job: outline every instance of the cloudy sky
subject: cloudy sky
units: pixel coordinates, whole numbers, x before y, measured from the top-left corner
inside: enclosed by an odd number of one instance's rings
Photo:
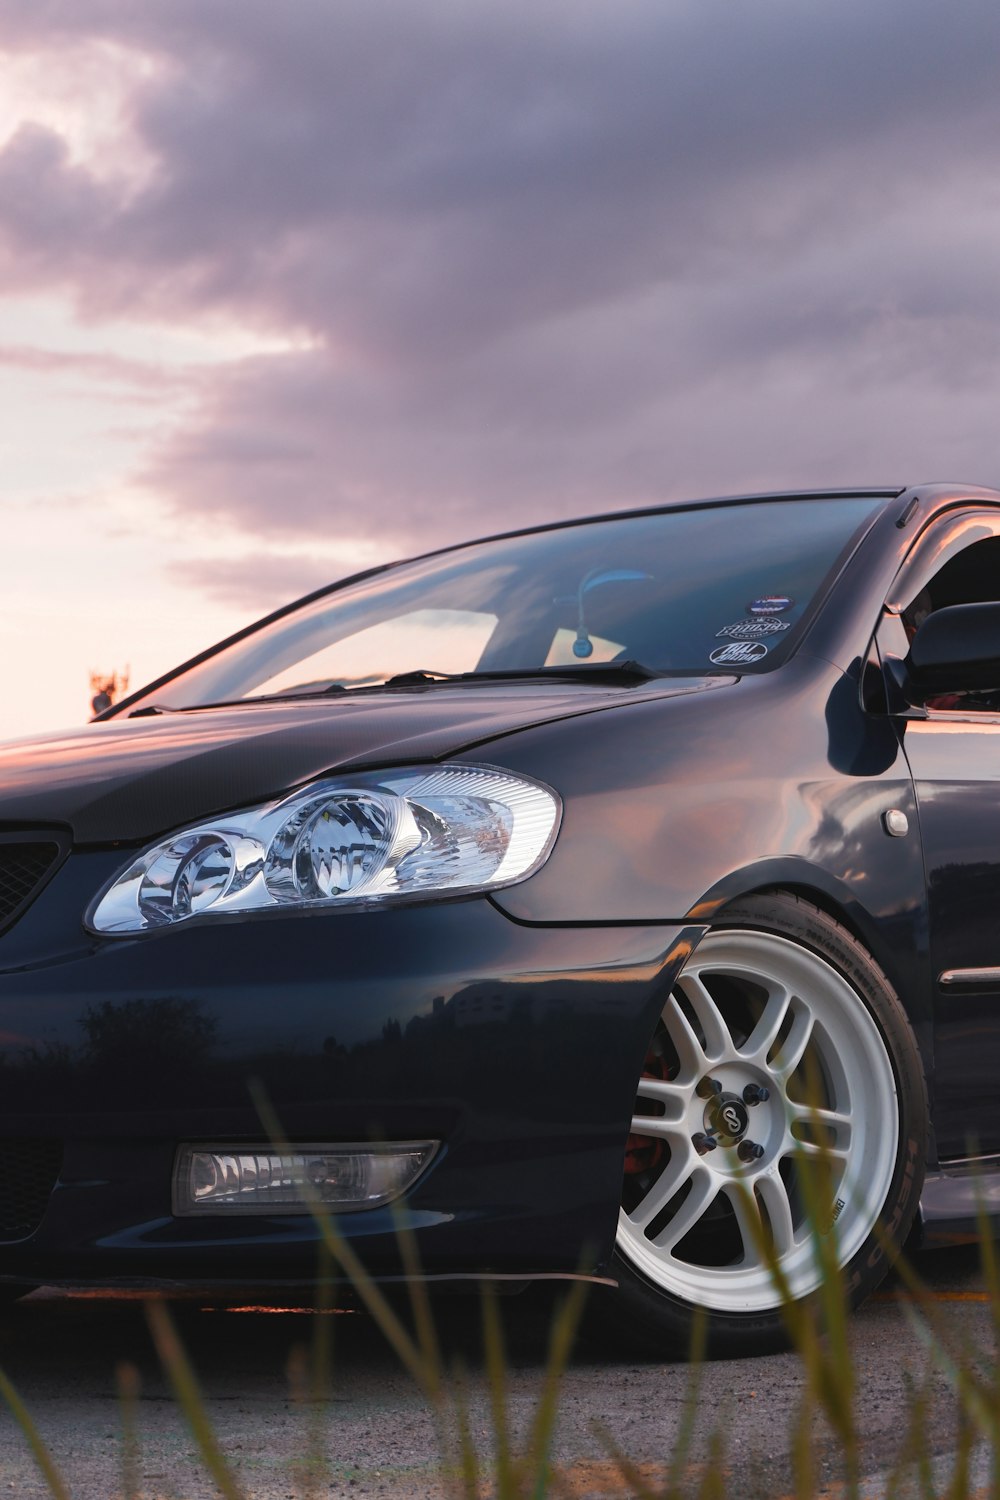
[[[980,0],[349,0],[0,0],[0,514],[3,555],[0,738],[86,719],[89,670],[131,667],[134,686],[283,600],[371,562],[525,522],[693,495],[775,487],[958,480],[1000,485],[1000,6]]]

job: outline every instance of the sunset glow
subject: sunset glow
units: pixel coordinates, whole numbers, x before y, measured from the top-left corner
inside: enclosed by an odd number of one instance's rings
[[[952,479],[997,484],[998,296],[993,266],[1000,225],[993,147],[1000,14],[985,0],[948,11],[849,2],[819,14],[781,0],[719,18],[694,0],[593,5],[349,4],[336,10],[309,0],[289,11],[247,0],[234,27],[231,10],[182,1],[0,0],[0,510],[6,571],[0,626],[0,739],[87,719],[90,674],[128,671],[135,687],[274,606],[372,563],[521,524],[725,491]]]

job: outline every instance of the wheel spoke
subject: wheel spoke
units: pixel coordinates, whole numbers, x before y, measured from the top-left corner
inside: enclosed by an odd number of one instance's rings
[[[853,1118],[848,1112],[803,1105],[787,1100],[786,1105],[790,1115],[789,1126],[791,1137],[796,1146],[802,1147],[808,1152],[846,1158],[850,1152],[853,1130]],[[806,1136],[796,1133],[795,1126],[800,1126],[806,1130],[818,1128],[822,1135],[822,1141],[811,1140]]]
[[[760,1210],[760,1205],[749,1184],[734,1179],[723,1187],[737,1222],[743,1246],[743,1258],[739,1264],[743,1268],[755,1268],[766,1264],[762,1247],[769,1239]]]
[[[758,1178],[755,1184],[755,1190],[767,1213],[775,1257],[779,1260],[793,1249],[795,1244],[795,1230],[792,1212],[785,1183],[777,1171],[771,1171]]]
[[[707,1069],[709,1064],[702,1045],[688,1019],[672,994],[662,1014],[663,1023],[676,1050],[680,1064],[680,1075],[690,1083],[695,1082]]]
[[[763,1011],[745,1044],[740,1050],[743,1057],[752,1057],[762,1065],[766,1063],[767,1055],[774,1043],[785,1020],[792,997],[790,991],[782,985],[774,984],[771,989]]]
[[[663,1116],[654,1116],[636,1115],[631,1118],[630,1133],[638,1135],[673,1141],[685,1138],[679,1121]]]
[[[703,1055],[709,1062],[718,1060],[733,1050],[732,1035],[718,1006],[698,972],[691,972],[681,975],[677,985],[694,1010],[705,1037]]]
[[[812,1011],[803,1006],[796,1008],[791,1028],[778,1053],[770,1064],[772,1070],[783,1079],[787,1079],[800,1064],[812,1038],[815,1021]]]
[[[816,1174],[824,1185],[824,1190],[835,1191],[843,1180],[847,1169],[849,1153],[847,1150],[837,1150],[793,1138],[793,1150],[784,1154],[794,1162],[796,1156],[807,1161],[806,1169]]]
[[[691,1175],[697,1164],[693,1154],[679,1146],[667,1166],[638,1205],[628,1213],[628,1218],[638,1229],[643,1230],[662,1211]]]
[[[679,1087],[674,1083],[643,1075],[639,1081],[637,1088],[637,1097],[661,1103],[667,1112],[666,1117],[675,1120],[681,1120],[687,1108],[690,1094],[689,1088]]]
[[[685,1200],[670,1221],[655,1239],[656,1247],[670,1253],[697,1223],[711,1206],[719,1191],[719,1184],[713,1173],[702,1167],[695,1167],[690,1174],[690,1190]]]

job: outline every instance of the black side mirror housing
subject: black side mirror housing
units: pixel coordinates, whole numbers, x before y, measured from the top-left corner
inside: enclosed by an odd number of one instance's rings
[[[937,694],[1000,689],[1000,601],[949,606],[933,612],[923,621],[913,638],[905,663],[907,695],[913,703],[920,703]]]

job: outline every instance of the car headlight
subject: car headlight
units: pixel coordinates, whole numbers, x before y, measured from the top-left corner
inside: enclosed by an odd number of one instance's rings
[[[524,880],[546,860],[557,831],[561,804],[553,791],[537,782],[491,767],[448,765],[344,776],[313,782],[280,800],[211,819],[175,833],[142,853],[100,893],[86,917],[88,927],[101,934],[135,934],[198,918],[294,908],[326,909],[490,889]]]

